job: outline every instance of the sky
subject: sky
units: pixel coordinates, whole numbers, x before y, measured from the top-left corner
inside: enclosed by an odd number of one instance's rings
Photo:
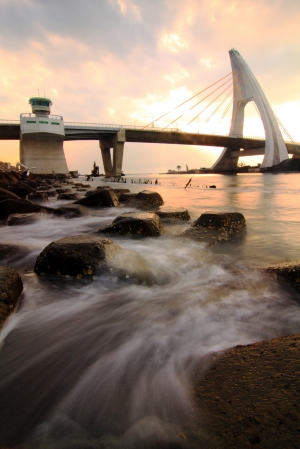
[[[28,100],[31,96],[45,95],[53,101],[51,112],[63,116],[65,122],[104,123],[137,126],[145,126],[232,71],[228,51],[234,46],[246,61],[262,87],[273,109],[295,141],[300,141],[300,5],[299,0],[76,0],[0,0],[0,120],[18,120],[20,113],[31,112]],[[193,168],[210,167],[220,154],[221,148],[125,143],[123,169],[125,173],[165,172],[178,166]],[[156,127],[172,126],[187,131],[227,134],[230,130],[231,108],[222,119],[227,102],[222,106],[209,121],[205,123],[222,98],[218,100],[188,126],[191,115],[185,114],[169,126],[170,122],[190,108],[190,103],[154,123]],[[98,141],[83,142],[65,142],[64,147],[69,170],[78,170],[82,173],[90,173],[94,161],[103,169]],[[246,108],[244,135],[264,137],[264,130],[254,107],[250,103]],[[0,141],[0,160],[15,163],[19,160],[19,141]],[[246,163],[256,164],[262,157],[245,159]],[[209,99],[200,106],[209,105]]]

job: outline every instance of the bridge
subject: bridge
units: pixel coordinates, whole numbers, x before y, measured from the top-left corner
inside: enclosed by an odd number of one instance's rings
[[[13,121],[0,120],[0,140],[20,140],[20,156],[21,162],[28,166],[33,165],[40,168],[40,173],[47,171],[52,173],[54,166],[49,155],[49,144],[55,147],[52,159],[57,159],[59,167],[63,167],[63,171],[67,173],[67,166],[64,155],[62,141],[95,140],[99,141],[105,174],[107,176],[120,176],[122,171],[123,155],[125,142],[152,143],[223,147],[223,152],[211,169],[218,171],[226,171],[237,167],[239,157],[264,155],[262,167],[269,167],[275,165],[284,160],[291,154],[295,157],[300,157],[300,144],[293,141],[284,141],[275,116],[262,90],[253,74],[237,50],[233,49],[229,53],[231,58],[233,91],[231,127],[228,135],[209,134],[185,132],[178,129],[169,127],[176,119],[164,127],[159,127],[154,124],[166,114],[144,127],[109,124],[95,124],[91,123],[63,122],[62,117],[51,115],[40,110],[32,114],[21,114],[20,121]],[[264,126],[266,139],[243,137],[244,111],[246,105],[250,101],[254,102]],[[227,84],[222,93],[228,89],[228,80],[224,82],[228,74],[209,87],[222,82],[212,93],[216,92],[221,87]],[[194,108],[210,95],[191,106],[189,110]],[[172,110],[196,98],[197,94]],[[54,172],[60,171],[56,163]],[[35,120],[44,116],[47,120]],[[45,124],[51,125],[51,132]],[[56,135],[51,139],[50,134]],[[39,109],[46,109],[41,105]],[[114,153],[111,156],[111,147]],[[226,100],[230,94],[226,94]],[[47,139],[48,145],[44,143]]]

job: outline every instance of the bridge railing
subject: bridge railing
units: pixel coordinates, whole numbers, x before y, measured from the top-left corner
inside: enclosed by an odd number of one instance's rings
[[[96,128],[107,129],[120,130],[122,127],[122,125],[112,124],[103,124],[93,123],[73,122],[66,122],[64,123],[65,127],[82,128]]]
[[[91,123],[75,122],[66,122],[64,123],[66,127],[83,128],[88,128],[115,129],[113,130],[118,129],[118,130],[123,129],[131,129],[142,130],[149,131],[147,130],[156,131],[161,131],[180,132],[182,131],[178,128],[170,128],[166,129],[161,127],[150,127],[146,128],[142,126],[130,125],[108,124]]]

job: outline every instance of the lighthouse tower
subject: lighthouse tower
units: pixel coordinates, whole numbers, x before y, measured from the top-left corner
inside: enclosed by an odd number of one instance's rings
[[[20,116],[20,162],[31,169],[32,173],[41,174],[51,174],[54,172],[57,174],[65,174],[69,173],[64,152],[63,145],[65,135],[63,117],[50,114],[51,110],[52,102],[49,98],[43,97],[30,97],[29,102],[32,109],[32,113],[22,113]]]

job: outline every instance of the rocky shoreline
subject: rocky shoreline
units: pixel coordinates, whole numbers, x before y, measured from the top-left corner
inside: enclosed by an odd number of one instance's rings
[[[165,223],[174,223],[190,220],[189,211],[183,208],[171,208],[165,205],[162,197],[156,192],[145,190],[136,194],[131,193],[129,189],[114,189],[107,187],[92,189],[90,185],[73,181],[67,178],[43,177],[32,175],[26,176],[14,169],[0,171],[0,218],[2,226],[29,225],[43,213],[70,219],[75,217],[92,215],[97,208],[120,208],[120,214],[108,225],[99,229],[88,235],[73,235],[50,243],[36,259],[34,270],[37,276],[52,276],[54,281],[57,276],[92,282],[102,275],[115,277],[126,283],[141,283],[151,286],[156,282],[145,267],[141,256],[115,243],[110,236],[126,236],[134,239],[148,237],[159,238]],[[300,426],[298,402],[299,393],[300,335],[291,335],[246,346],[238,346],[219,353],[209,354],[195,368],[191,377],[192,395],[195,406],[195,414],[192,427],[178,436],[175,447],[194,447],[215,448],[242,448],[255,446],[267,448],[297,447],[297,436]],[[179,237],[207,244],[208,248],[243,239],[246,231],[246,220],[241,213],[219,213],[207,210]],[[15,309],[21,297],[23,286],[21,277],[15,269],[4,264],[8,254],[25,250],[15,245],[0,242],[0,327]],[[278,282],[297,294],[300,290],[300,266],[296,264],[273,267],[263,269],[271,282]],[[54,196],[71,202],[55,208],[47,206],[48,198]],[[136,209],[136,212],[121,212],[124,206]]]

